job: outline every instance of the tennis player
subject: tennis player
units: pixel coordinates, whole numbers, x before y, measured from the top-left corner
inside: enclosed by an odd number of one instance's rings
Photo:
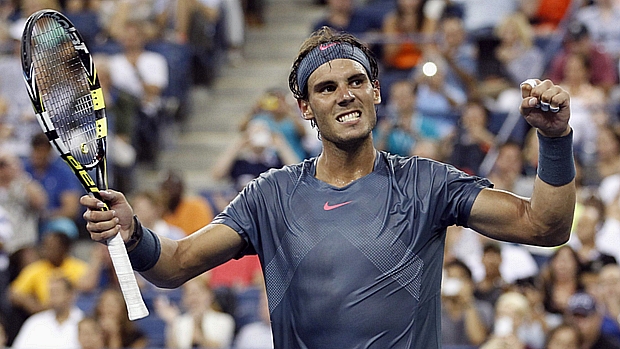
[[[96,211],[103,203],[86,195],[80,201],[88,208],[84,216],[93,241],[104,241],[120,231],[125,241],[134,268],[156,286],[172,288],[230,259],[256,253],[260,258],[266,282],[275,348],[440,348],[440,288],[446,227],[455,224],[470,227],[493,239],[544,246],[555,246],[568,241],[575,201],[574,168],[572,152],[572,131],[568,124],[570,109],[568,93],[550,81],[530,80],[522,85],[521,113],[538,132],[540,147],[538,174],[531,198],[523,198],[504,191],[495,190],[487,179],[470,176],[447,164],[416,157],[405,158],[378,151],[373,146],[371,131],[376,123],[376,106],[381,102],[377,62],[367,48],[354,37],[324,28],[311,35],[303,44],[290,72],[289,83],[304,118],[317,127],[324,149],[319,156],[295,165],[269,171],[250,183],[212,223],[180,241],[166,239],[141,226],[122,193],[113,190],[101,194],[110,203],[112,211]]]

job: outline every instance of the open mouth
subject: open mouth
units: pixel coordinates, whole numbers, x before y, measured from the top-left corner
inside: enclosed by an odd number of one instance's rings
[[[361,114],[359,111],[356,111],[338,116],[337,119],[338,122],[343,123],[352,121],[356,120],[360,118]]]

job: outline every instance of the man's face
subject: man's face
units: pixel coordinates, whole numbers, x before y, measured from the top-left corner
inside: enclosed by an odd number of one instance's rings
[[[50,293],[49,303],[50,307],[58,312],[68,309],[72,306],[73,302],[73,293],[68,287],[65,282],[59,279],[55,278],[51,278],[49,287]]]
[[[550,340],[547,349],[579,349],[578,342],[578,334],[572,328],[564,327],[556,332]]]
[[[592,313],[587,315],[570,314],[569,317],[574,324],[578,327],[582,335],[586,340],[590,340],[595,339],[599,336],[602,320],[601,316],[596,313]]]
[[[66,256],[66,247],[62,243],[60,238],[55,234],[46,234],[43,238],[40,249],[41,249],[41,255],[51,263],[55,266],[60,266],[64,260]]]
[[[30,158],[32,163],[35,168],[45,168],[49,164],[51,159],[50,155],[51,153],[51,148],[46,146],[39,146],[37,147],[33,147],[31,153]]]
[[[300,101],[300,108],[306,119],[315,119],[317,125],[324,141],[342,145],[352,144],[368,138],[376,123],[376,115],[375,106],[381,102],[379,88],[374,86],[370,80],[363,66],[358,62],[347,59],[337,59],[322,65],[311,74],[308,80],[308,101]]]

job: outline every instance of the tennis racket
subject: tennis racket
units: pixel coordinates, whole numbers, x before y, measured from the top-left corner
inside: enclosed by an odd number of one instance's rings
[[[61,157],[72,170],[88,193],[101,199],[99,191],[107,189],[106,157],[107,127],[103,94],[92,58],[80,34],[69,20],[62,14],[53,10],[41,10],[31,15],[26,22],[21,43],[21,59],[26,87],[39,123],[50,142],[59,152]],[[130,321],[148,316],[148,310],[145,305],[139,289],[121,236],[118,234],[106,242],[126,304]],[[89,171],[96,174],[96,181],[90,176]],[[107,206],[101,210],[108,210]]]

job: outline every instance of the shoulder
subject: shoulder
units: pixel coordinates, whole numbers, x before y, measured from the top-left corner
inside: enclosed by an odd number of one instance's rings
[[[49,263],[43,260],[39,260],[34,262],[33,262],[24,267],[20,273],[19,272],[18,278],[23,277],[37,276],[43,273],[48,273],[51,268]]]
[[[399,155],[391,154],[386,152],[382,152],[389,166],[396,171],[426,171],[430,170],[437,171],[454,171],[461,172],[451,165],[438,161],[427,158],[416,156],[411,156],[407,157]]]
[[[304,170],[307,170],[311,165],[312,158],[297,164],[289,165],[284,166],[280,168],[273,168],[261,174],[254,180],[252,182],[262,183],[263,182],[283,184],[291,184],[296,183],[302,174]]]
[[[85,261],[81,259],[74,257],[68,257],[63,264],[63,266],[66,265],[66,267],[71,268],[81,268],[88,267],[88,263]]]

